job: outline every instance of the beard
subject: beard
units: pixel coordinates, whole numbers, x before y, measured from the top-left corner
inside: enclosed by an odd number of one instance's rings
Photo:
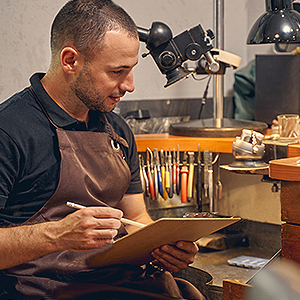
[[[104,104],[106,97],[100,93],[96,92],[94,87],[96,86],[94,79],[88,66],[85,64],[78,77],[75,82],[70,85],[70,87],[73,92],[77,97],[88,109],[93,110],[97,110],[106,113],[112,111],[115,107],[115,103],[108,107]]]

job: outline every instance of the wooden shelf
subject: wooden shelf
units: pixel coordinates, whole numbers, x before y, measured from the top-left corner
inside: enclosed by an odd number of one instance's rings
[[[273,160],[269,162],[269,176],[272,178],[280,180],[293,181],[300,181],[300,164],[296,162],[300,161],[300,157],[291,157],[289,158],[280,159],[276,160]]]
[[[148,146],[152,151],[153,148],[164,149],[177,149],[178,144],[180,151],[198,151],[198,144],[200,144],[201,153],[205,150],[210,150],[213,152],[228,153],[232,153],[232,144],[235,138],[219,138],[197,137],[189,137],[169,135],[170,134],[166,133],[161,134],[147,134],[135,135],[135,138],[138,152],[145,152]]]
[[[293,157],[300,156],[300,144],[292,144],[294,145],[289,145],[288,148],[288,155],[289,157]]]

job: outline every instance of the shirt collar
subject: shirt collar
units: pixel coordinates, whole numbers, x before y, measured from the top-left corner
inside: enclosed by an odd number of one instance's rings
[[[41,104],[55,125],[61,128],[68,129],[74,128],[78,130],[103,130],[106,120],[103,112],[97,111],[89,111],[89,118],[88,129],[86,127],[86,122],[82,121],[76,119],[71,116],[56,103],[48,94],[42,85],[41,80],[46,73],[34,73],[30,79],[31,86],[39,100]]]

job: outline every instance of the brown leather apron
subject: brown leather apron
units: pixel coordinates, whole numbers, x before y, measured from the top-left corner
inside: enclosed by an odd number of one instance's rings
[[[172,276],[168,273],[164,272],[159,275],[160,279],[147,275],[143,268],[136,266],[120,265],[91,270],[85,264],[85,259],[96,252],[101,252],[101,250],[75,252],[71,251],[59,251],[10,269],[5,270],[5,274],[10,277],[14,277],[17,281],[15,289],[23,295],[22,299],[73,299],[83,297],[82,299],[129,299],[182,299],[179,289]],[[122,147],[128,147],[127,142],[116,134],[110,124],[106,121],[106,132],[68,131],[56,128],[61,156],[61,167],[59,184],[54,194],[38,212],[25,223],[43,222],[60,220],[75,210],[65,205],[68,200],[87,206],[107,206],[116,207],[129,187],[131,176],[130,170],[123,157]],[[119,232],[120,236],[126,232],[123,226]],[[50,122],[55,126],[46,114]]]

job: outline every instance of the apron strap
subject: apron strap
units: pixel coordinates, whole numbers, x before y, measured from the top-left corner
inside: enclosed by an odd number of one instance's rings
[[[105,116],[106,121],[105,126],[105,131],[113,141],[115,141],[123,146],[127,148],[129,147],[127,141],[123,138],[118,135],[114,130],[111,124],[107,121],[106,117]]]
[[[59,129],[59,128],[52,120],[40,102],[37,96],[32,87],[31,85],[29,88],[33,95],[35,99],[41,108],[43,112],[51,124],[57,129]]]

